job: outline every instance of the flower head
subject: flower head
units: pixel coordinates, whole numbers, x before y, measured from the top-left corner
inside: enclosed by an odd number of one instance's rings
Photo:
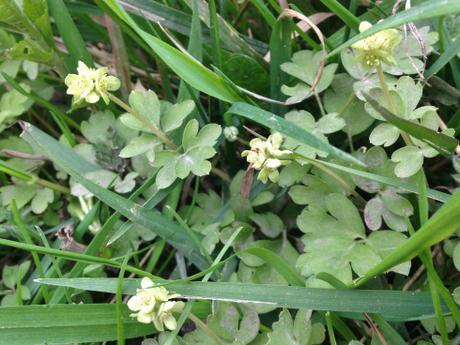
[[[79,103],[83,101],[90,103],[97,103],[101,97],[107,105],[109,102],[109,92],[117,90],[120,86],[120,82],[118,78],[107,75],[107,67],[98,68],[98,69],[88,67],[81,61],[79,61],[77,70],[78,74],[68,74],[65,79],[65,83],[68,88],[66,93],[74,96],[74,103]]]
[[[242,152],[242,156],[246,158],[251,167],[257,170],[261,170],[257,178],[264,183],[265,183],[269,180],[277,183],[279,176],[278,168],[282,166],[290,163],[290,160],[286,159],[288,155],[293,153],[289,150],[281,150],[280,148],[283,141],[283,136],[279,133],[275,133],[269,136],[267,140],[263,140],[258,137],[250,141],[250,150],[246,150]]]
[[[136,295],[130,298],[127,303],[129,309],[136,312],[130,315],[137,318],[138,321],[142,323],[153,323],[158,331],[164,331],[165,327],[170,330],[174,330],[177,326],[176,321],[172,313],[183,311],[184,303],[180,301],[171,301],[169,300],[180,296],[177,294],[171,294],[167,289],[162,286],[156,286],[149,278],[144,277],[141,282],[141,289],[137,289]]]
[[[376,66],[383,62],[390,65],[394,65],[396,62],[393,56],[394,48],[401,42],[401,36],[398,30],[394,29],[386,29],[369,36],[351,45],[352,48],[357,52],[359,61],[364,64],[370,66]],[[366,21],[362,21],[359,26],[359,31],[363,32],[372,27],[372,24]]]

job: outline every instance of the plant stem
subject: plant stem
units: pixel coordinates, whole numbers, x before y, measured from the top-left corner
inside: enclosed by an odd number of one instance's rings
[[[66,194],[70,193],[69,189],[56,183],[51,182],[40,178],[36,176],[19,170],[9,166],[5,163],[0,160],[0,171],[14,177],[27,182],[37,184],[50,189]]]
[[[329,337],[330,344],[333,345],[337,345],[333,328],[332,321],[330,316],[330,312],[327,312],[325,315],[326,319],[327,329]]]
[[[60,192],[66,194],[70,194],[70,190],[68,188],[58,184],[39,178],[37,178],[35,182],[39,185],[40,185],[44,187],[49,188],[58,192]]]
[[[136,111],[130,106],[120,99],[113,94],[109,94],[109,98],[115,103],[132,115],[138,120],[148,127],[148,129],[156,136],[167,146],[172,149],[177,149],[177,147],[171,139],[162,131],[156,127],[143,116]]]

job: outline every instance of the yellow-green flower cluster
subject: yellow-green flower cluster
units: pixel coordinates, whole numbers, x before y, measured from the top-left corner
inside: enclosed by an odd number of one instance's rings
[[[101,97],[107,105],[109,102],[109,92],[117,90],[120,86],[120,81],[117,77],[107,75],[108,68],[104,67],[96,69],[94,68],[90,68],[81,61],[79,61],[77,70],[78,74],[68,74],[65,79],[65,83],[68,87],[67,94],[73,95],[74,99],[73,100],[74,103],[79,103],[84,100],[88,103],[97,103]]]
[[[351,45],[351,46],[357,53],[357,57],[361,63],[370,66],[375,66],[379,65],[383,62],[390,65],[394,65],[396,62],[393,56],[394,48],[401,42],[401,35],[397,29],[386,29],[369,36]],[[362,21],[359,26],[359,31],[363,32],[371,28],[372,24],[366,21]]]
[[[250,146],[250,150],[246,150],[242,152],[242,157],[246,157],[247,160],[251,167],[257,170],[260,170],[258,177],[259,180],[265,183],[269,180],[277,183],[279,176],[278,168],[291,162],[287,156],[293,153],[288,150],[279,150],[283,141],[283,136],[279,133],[275,133],[270,135],[266,141],[259,138],[251,139]]]
[[[167,289],[162,286],[155,286],[154,282],[145,276],[141,281],[141,289],[137,289],[136,295],[130,298],[127,304],[129,309],[136,312],[130,315],[132,317],[136,317],[139,322],[147,324],[152,323],[158,331],[164,331],[165,329],[172,330],[176,329],[177,323],[173,313],[181,312],[184,307],[184,303],[180,301],[170,301],[170,299],[179,297],[181,295],[175,294],[171,294]]]

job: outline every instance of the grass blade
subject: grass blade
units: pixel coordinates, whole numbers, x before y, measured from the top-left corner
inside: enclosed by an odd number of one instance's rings
[[[79,59],[88,65],[92,66],[94,63],[91,55],[86,48],[85,43],[81,36],[81,35],[71,17],[67,8],[63,0],[48,0],[48,6],[53,16],[60,35],[61,36],[70,55],[70,62],[67,66],[70,71],[76,69]]]
[[[457,39],[449,45],[445,51],[439,57],[426,71],[424,75],[426,79],[428,79],[432,76],[437,73],[446,65],[453,59],[456,58],[457,55],[460,51],[460,40]]]
[[[349,28],[353,30],[357,30],[360,22],[360,20],[355,16],[341,4],[336,0],[321,0],[321,2],[340,18]]]
[[[287,83],[288,79],[287,75],[281,69],[281,64],[290,60],[291,56],[291,47],[292,21],[290,18],[285,17],[279,19],[275,24],[270,39],[270,98],[281,101],[285,96],[282,94],[280,86]],[[281,115],[288,107],[277,104],[272,104],[271,109],[273,113]]]
[[[264,284],[236,283],[212,283],[193,282],[168,285],[169,289],[189,298],[233,301],[238,302],[248,302],[268,304],[295,309],[303,308],[324,311],[332,311],[358,313],[379,313],[387,320],[406,320],[433,317],[434,312],[429,293],[423,292],[412,292],[369,290],[332,289],[311,288],[292,286],[284,286]],[[56,286],[65,286],[85,290],[115,293],[117,286],[117,278],[80,278],[70,279],[64,278],[62,279],[40,279],[36,282]],[[135,294],[140,283],[140,279],[125,279],[123,283],[123,291],[127,294]]]
[[[224,80],[196,60],[143,30],[128,15],[115,0],[109,0],[104,3],[109,6],[111,10],[135,31],[162,60],[181,78],[190,85],[199,90],[209,95],[230,103],[240,100],[240,98],[232,89],[228,88]]]
[[[11,345],[33,345],[47,343],[52,344],[97,342],[117,340],[117,322],[114,316],[116,312],[116,306],[112,304],[72,304],[68,305],[35,305],[15,307],[0,307],[0,343]],[[134,338],[154,333],[154,328],[150,325],[141,324],[129,316],[130,312],[127,306],[123,305],[121,315],[126,338]]]

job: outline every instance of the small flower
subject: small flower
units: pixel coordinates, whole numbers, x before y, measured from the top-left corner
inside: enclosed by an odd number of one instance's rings
[[[162,286],[156,286],[149,278],[144,277],[141,282],[141,289],[137,289],[136,295],[130,298],[127,303],[130,310],[137,312],[130,315],[132,317],[136,317],[139,322],[148,324],[149,323],[153,323],[158,331],[164,331],[164,327],[170,330],[173,330],[178,326],[172,312],[181,312],[184,306],[184,303],[180,301],[171,301],[169,300],[180,296],[177,294],[171,294],[167,289]]]
[[[281,150],[280,148],[283,141],[283,136],[279,133],[275,133],[269,136],[267,140],[263,140],[259,138],[251,139],[250,146],[251,150],[246,150],[242,152],[242,157],[246,157],[252,168],[260,171],[257,179],[265,183],[269,180],[277,183],[279,176],[278,168],[291,162],[291,161],[284,158],[293,153],[289,150]]]
[[[89,103],[97,103],[101,97],[107,105],[109,102],[109,91],[115,91],[120,87],[120,83],[119,79],[113,76],[107,76],[108,67],[104,67],[96,69],[87,67],[82,61],[79,61],[77,70],[78,74],[70,74],[66,76],[65,83],[68,88],[66,93],[74,96],[74,103],[81,103],[83,100]]]
[[[236,141],[239,133],[238,129],[234,126],[228,126],[230,127],[225,127],[223,131],[224,136],[227,141],[232,142]]]
[[[369,36],[351,45],[351,46],[358,54],[358,60],[362,63],[369,66],[375,66],[380,65],[382,61],[387,64],[394,65],[396,62],[393,56],[394,48],[401,42],[401,36],[398,30],[394,29],[386,29]],[[359,29],[360,33],[365,31],[372,27],[372,24],[366,21],[360,23]]]

